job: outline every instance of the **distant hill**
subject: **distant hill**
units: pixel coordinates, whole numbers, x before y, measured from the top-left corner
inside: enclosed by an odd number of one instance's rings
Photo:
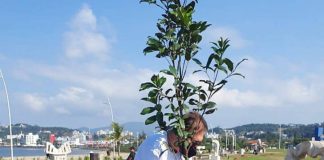
[[[23,133],[27,134],[28,133],[38,134],[43,133],[50,133],[54,134],[58,136],[67,136],[72,135],[73,129],[66,128],[62,127],[41,127],[37,125],[32,125],[21,123],[17,123],[19,124],[13,124],[12,127],[12,131],[13,135]],[[9,127],[0,126],[0,137],[4,137],[9,134]]]
[[[227,129],[233,129],[237,135],[241,135],[245,136],[249,138],[258,138],[267,137],[271,136],[274,137],[278,135],[279,127],[281,127],[277,124],[272,124],[269,123],[265,124],[248,124],[235,127]],[[72,129],[61,127],[43,127],[36,125],[32,125],[21,123],[12,125],[13,134],[18,134],[22,132],[26,134],[27,133],[39,134],[43,133],[45,137],[47,133],[52,133],[58,136],[67,136],[71,135],[74,130],[85,131],[89,131],[89,128],[85,127],[80,128],[76,129]],[[316,123],[317,124],[285,124],[281,125],[282,130],[282,134],[284,134],[288,137],[294,137],[307,138],[309,139],[314,136],[315,127],[324,126],[324,122],[320,124]],[[146,125],[142,122],[130,122],[122,124],[125,130],[133,132],[134,134],[144,132],[148,135],[152,135],[155,130],[155,125]],[[8,126],[0,126],[0,138],[4,138],[5,136],[9,134],[9,130]],[[211,128],[208,130],[217,133],[224,133],[224,129],[217,127],[215,128]],[[90,131],[93,133],[99,130],[105,130],[111,127],[107,126],[108,127],[90,128]]]
[[[230,128],[227,129],[232,129],[235,131],[236,135],[244,135],[251,138],[259,138],[261,133],[262,134],[270,134],[275,135],[273,134],[278,134],[280,126],[279,124],[274,124],[267,123],[263,124],[248,124]],[[282,130],[282,134],[286,134],[288,138],[289,137],[290,137],[310,138],[314,136],[314,132],[316,127],[324,127],[324,122],[320,124],[319,123],[311,124],[285,124],[281,125]],[[223,129],[222,129],[218,127],[217,128],[213,128],[208,131],[210,131],[214,130],[214,132],[219,133],[223,133]]]

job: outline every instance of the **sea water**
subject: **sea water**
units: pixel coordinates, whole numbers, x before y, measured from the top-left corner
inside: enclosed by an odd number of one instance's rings
[[[14,147],[13,149],[13,153],[14,157],[19,156],[19,157],[32,156],[45,156],[45,148],[34,148],[18,147]],[[71,148],[72,152],[68,155],[74,155],[89,154],[90,152],[90,150],[84,149],[75,148]],[[10,147],[0,147],[0,157],[10,157],[11,155]]]

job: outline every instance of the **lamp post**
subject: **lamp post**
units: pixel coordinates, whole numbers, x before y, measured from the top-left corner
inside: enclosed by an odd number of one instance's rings
[[[281,149],[281,131],[282,133],[281,128],[281,123],[279,126],[279,141],[278,148]]]
[[[6,95],[7,103],[8,111],[9,119],[9,123],[10,139],[11,155],[11,160],[13,160],[13,142],[12,131],[11,116],[10,105],[9,98],[6,85],[4,78],[4,77],[1,70],[0,71],[0,78],[2,79]]]
[[[110,107],[111,113],[112,124],[113,122],[114,124],[114,117],[113,119],[114,115],[113,117],[113,112],[109,97],[107,97],[107,102],[104,102],[104,104],[106,104]],[[115,139],[113,142],[113,157],[115,157]],[[113,134],[114,132],[114,127],[113,129]]]

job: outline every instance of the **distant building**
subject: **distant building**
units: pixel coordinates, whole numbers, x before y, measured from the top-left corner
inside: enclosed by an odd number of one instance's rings
[[[103,135],[107,135],[108,133],[108,131],[100,130],[96,132],[96,135],[100,135],[98,136]]]
[[[39,135],[34,135],[31,133],[30,133],[25,136],[26,138],[25,137],[26,141],[25,142],[27,146],[36,146],[37,144],[37,140],[39,139]]]
[[[50,143],[54,144],[55,140],[56,139],[55,134],[51,134],[50,133],[49,138]]]
[[[315,136],[314,136],[316,141],[320,141],[324,140],[323,131],[323,127],[316,127],[315,130]]]
[[[124,131],[123,131],[121,135],[124,136],[133,136],[133,132],[127,131],[128,130]]]
[[[86,139],[86,135],[85,133],[81,133],[78,131],[73,131],[71,139],[71,144],[78,145],[86,144],[87,140]]]
[[[71,138],[67,136],[62,136],[64,137],[58,137],[57,136],[56,141],[58,144],[62,144],[66,142],[70,142],[71,140]]]

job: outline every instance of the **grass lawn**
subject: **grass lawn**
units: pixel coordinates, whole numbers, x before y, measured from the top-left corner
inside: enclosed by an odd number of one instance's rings
[[[242,157],[239,155],[233,155],[228,158],[223,157],[222,160],[227,160],[225,159],[232,160],[284,160],[284,159],[286,155],[286,151],[288,150],[267,150],[266,153],[262,154],[255,155],[247,153]],[[316,159],[310,158],[309,157],[304,160],[320,160],[320,157],[314,158]]]

